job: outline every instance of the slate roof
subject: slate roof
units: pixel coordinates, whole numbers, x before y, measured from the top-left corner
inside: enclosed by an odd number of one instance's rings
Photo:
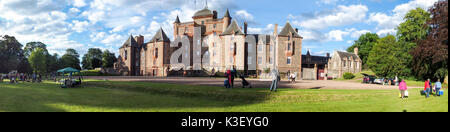
[[[238,35],[245,35],[240,28],[236,21],[234,20],[228,27],[221,35],[233,35],[231,34]]]
[[[289,22],[287,22],[284,27],[278,35],[281,36],[289,36],[289,33],[294,33],[294,35],[292,36],[297,37],[301,37],[295,30],[291,25]]]
[[[121,48],[128,47],[129,46],[134,47],[138,47],[138,44],[132,35],[130,35],[130,36],[122,46]]]
[[[228,9],[227,9],[225,14],[224,17],[230,17],[231,18],[230,14]]]
[[[212,15],[213,15],[212,11],[207,8],[205,8],[201,10],[196,12],[193,17],[203,16]]]
[[[165,33],[162,28],[160,28],[155,35],[151,40],[150,42],[156,42],[154,41],[159,42],[170,42],[170,40]]]
[[[337,51],[337,53],[341,58],[342,59],[346,58],[353,57],[353,59],[359,59],[359,56],[355,55],[357,54],[347,52]]]
[[[177,17],[175,21],[175,23],[181,23],[179,18],[177,14]]]

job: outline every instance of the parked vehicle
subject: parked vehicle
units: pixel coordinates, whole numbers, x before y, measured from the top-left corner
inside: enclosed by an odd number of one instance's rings
[[[363,82],[364,83],[369,84],[373,84],[376,77],[372,75],[367,75],[369,74],[362,73],[363,77],[364,75]]]

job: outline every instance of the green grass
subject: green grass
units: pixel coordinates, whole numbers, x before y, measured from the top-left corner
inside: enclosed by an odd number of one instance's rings
[[[57,83],[47,82],[36,84],[28,83],[12,84],[0,83],[0,111],[62,111],[77,112],[94,111],[109,112],[122,111],[139,112],[143,111],[156,112],[267,112],[308,112],[312,111],[325,112],[370,112],[374,111],[385,112],[401,112],[405,110],[409,112],[421,111],[430,112],[435,111],[448,112],[448,100],[447,89],[445,89],[445,95],[441,97],[433,97],[426,99],[418,93],[420,89],[410,89],[409,92],[411,97],[404,100],[398,99],[398,90],[328,90],[320,89],[316,90],[288,89],[281,89],[277,92],[271,92],[266,88],[260,88],[246,89],[238,88],[229,90],[222,87],[200,86],[169,84],[163,84],[143,82],[124,82],[102,81],[89,80],[82,87],[78,88],[61,89]]]

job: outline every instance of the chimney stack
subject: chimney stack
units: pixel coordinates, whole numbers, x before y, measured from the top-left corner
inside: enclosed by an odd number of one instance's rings
[[[356,47],[354,48],[354,52],[358,57],[359,55],[358,56],[359,51],[358,47]]]
[[[136,36],[135,35],[135,40],[136,40],[139,46],[139,47],[143,45],[144,43],[144,36],[140,35]]]
[[[278,35],[278,24],[275,24],[274,33],[273,32],[274,36],[276,36]]]
[[[247,33],[248,23],[246,22],[244,22],[244,34],[247,35]]]
[[[213,12],[213,19],[217,19],[217,11],[215,9]]]
[[[330,59],[330,53],[326,53],[327,60],[329,57]]]

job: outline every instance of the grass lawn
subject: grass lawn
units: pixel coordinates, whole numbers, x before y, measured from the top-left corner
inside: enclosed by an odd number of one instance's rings
[[[46,111],[92,112],[102,111],[109,112],[122,111],[139,112],[143,111],[156,112],[268,112],[340,112],[379,112],[401,112],[405,110],[409,112],[423,111],[426,112],[438,111],[443,112],[448,112],[448,98],[447,89],[445,89],[445,95],[441,97],[433,97],[426,99],[418,93],[420,89],[409,89],[410,98],[402,100],[398,97],[398,90],[328,90],[320,89],[316,90],[288,89],[281,89],[276,93],[271,92],[266,88],[259,88],[247,89],[237,88],[229,90],[222,87],[200,86],[181,85],[173,84],[162,84],[143,82],[123,82],[101,81],[90,80],[78,88],[61,89],[57,83],[50,82],[46,82],[38,84],[27,83],[13,84],[0,83],[0,111]]]

